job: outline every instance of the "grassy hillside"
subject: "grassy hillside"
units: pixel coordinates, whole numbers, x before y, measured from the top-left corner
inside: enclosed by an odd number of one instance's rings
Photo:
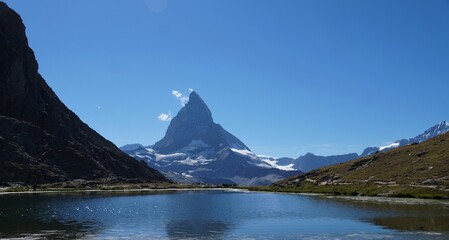
[[[266,189],[271,191],[294,192],[323,193],[350,195],[384,196],[407,197],[438,198],[449,198],[449,133],[447,133],[422,143],[410,145],[382,153],[377,153],[371,156],[354,160],[340,164],[323,168],[301,175],[296,176],[276,183]]]

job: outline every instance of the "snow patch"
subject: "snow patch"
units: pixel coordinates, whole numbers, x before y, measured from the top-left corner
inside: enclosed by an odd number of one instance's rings
[[[276,159],[276,157],[269,156],[265,155],[261,155],[257,154],[258,157],[264,159]]]
[[[277,160],[265,159],[267,158],[261,160],[263,161],[271,166],[271,167],[286,171],[293,171],[297,169],[293,168],[294,164],[282,165],[278,165]]]
[[[276,168],[282,170],[289,171],[293,171],[297,169],[293,168],[294,164],[282,165],[278,165],[277,161],[275,158],[267,156],[261,155],[257,155],[252,152],[248,150],[241,150],[233,148],[229,149],[235,153],[251,158],[250,159],[254,162],[248,162],[253,165],[265,168]]]
[[[253,165],[264,168],[272,168],[272,166],[264,162],[260,163],[253,163]]]
[[[286,171],[294,171],[298,169],[293,168],[294,164],[283,165],[279,165],[277,159],[273,157],[264,155],[257,155],[262,161],[268,164],[273,168],[275,168]]]
[[[256,159],[258,158],[257,155],[252,152],[248,150],[244,150],[233,148],[228,148],[235,153],[245,156],[250,157],[252,159]]]
[[[396,142],[389,145],[380,147],[379,146],[379,151],[382,151],[386,149],[395,148],[399,147],[400,142],[399,144],[399,142]]]
[[[174,154],[169,154],[165,155],[161,154],[155,154],[156,158],[157,161],[166,160],[173,160],[186,159],[187,157],[188,156],[184,153],[172,153]]]
[[[155,150],[154,150],[151,148],[147,148],[149,147],[145,148],[146,151],[151,154],[155,154]]]
[[[193,178],[193,176],[185,173],[182,173],[181,175],[187,178]]]
[[[176,162],[178,163],[188,165],[194,166],[197,165],[203,165],[208,163],[213,160],[207,159],[203,158],[205,157],[200,157],[198,158],[188,158],[184,160],[178,161]]]
[[[153,158],[152,157],[147,155],[135,154],[134,156],[138,157],[142,159],[147,159],[152,160]]]

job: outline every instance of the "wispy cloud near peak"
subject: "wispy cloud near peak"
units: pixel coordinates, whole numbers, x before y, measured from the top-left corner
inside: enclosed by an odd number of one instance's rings
[[[161,113],[158,117],[159,120],[162,121],[171,121],[172,117],[171,115],[171,111],[167,112],[169,113]]]
[[[189,99],[188,96],[183,95],[179,90],[173,90],[172,93],[172,95],[176,97],[180,102],[182,106],[183,106],[187,103]]]

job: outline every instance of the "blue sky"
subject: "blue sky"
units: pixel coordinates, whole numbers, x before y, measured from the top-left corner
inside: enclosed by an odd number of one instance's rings
[[[367,146],[379,146],[401,138],[412,137],[443,120],[449,120],[449,1],[441,0],[292,0],[288,1],[184,0],[94,0],[34,1],[13,0],[5,2],[22,16],[26,26],[30,45],[35,52],[40,67],[39,71],[64,103],[94,129],[119,146],[129,143],[152,144],[163,137],[169,123],[158,119],[159,114],[171,111],[174,116],[182,106],[172,94],[173,89],[188,95],[189,88],[195,89],[210,107],[215,121],[239,138],[257,154],[297,157],[308,152],[324,155],[360,152]]]

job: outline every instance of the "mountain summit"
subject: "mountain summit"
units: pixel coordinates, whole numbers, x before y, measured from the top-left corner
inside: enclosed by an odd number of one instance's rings
[[[228,132],[219,125],[213,122],[212,114],[208,107],[198,94],[194,91],[190,94],[188,103],[186,104],[172,120],[167,130],[164,138],[156,143],[153,147],[153,149],[161,153],[166,153],[175,152],[187,147],[191,144],[198,145],[199,143],[213,147],[216,152],[224,148],[233,148],[241,150],[250,150],[247,146],[237,138]]]
[[[125,146],[120,149],[137,159],[146,161],[148,165],[161,171],[174,180],[185,182],[200,182],[214,184],[264,185],[270,184],[281,179],[300,172],[292,169],[288,166],[278,166],[276,160],[267,158],[262,158],[253,153],[245,144],[218,124],[214,122],[209,108],[197,93],[193,91],[190,95],[188,103],[184,106],[172,120],[164,137],[153,146],[141,147],[135,144]]]

